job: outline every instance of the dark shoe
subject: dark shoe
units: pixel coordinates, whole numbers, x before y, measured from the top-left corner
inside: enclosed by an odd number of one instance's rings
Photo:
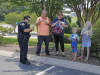
[[[49,53],[45,55],[51,55]]]
[[[62,55],[62,57],[65,57],[65,55]]]
[[[54,55],[56,56],[60,55],[58,54]]]
[[[32,63],[30,62],[26,61],[28,62],[22,62],[22,64],[29,65]]]
[[[36,56],[40,56],[40,54],[36,54]]]

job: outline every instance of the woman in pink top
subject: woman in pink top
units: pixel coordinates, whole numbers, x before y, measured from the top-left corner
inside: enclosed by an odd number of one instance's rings
[[[38,55],[39,56],[41,51],[41,47],[43,40],[45,43],[45,51],[46,55],[50,55],[49,52],[48,48],[49,44],[49,29],[51,22],[49,18],[47,17],[46,16],[47,13],[46,10],[43,10],[42,12],[42,16],[37,18],[36,23],[36,24],[38,28],[38,39],[37,48],[36,55]]]

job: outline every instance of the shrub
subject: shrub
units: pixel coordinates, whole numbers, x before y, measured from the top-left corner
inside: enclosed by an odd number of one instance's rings
[[[71,43],[71,41],[67,39],[72,35],[70,34],[66,34],[65,32],[63,39],[65,44],[66,43]]]
[[[6,28],[2,26],[0,26],[0,34],[1,32],[0,37],[0,44],[4,44],[6,42],[3,40],[3,36],[5,36],[5,34],[10,32],[10,33],[14,30],[11,28]]]
[[[68,24],[68,28],[65,28],[65,33],[71,34],[72,32],[72,28],[68,20],[66,20]]]
[[[99,56],[100,58],[100,29],[96,29],[95,31],[94,29],[94,34],[91,38],[92,41],[91,42],[92,46],[90,47],[91,55],[95,56]]]

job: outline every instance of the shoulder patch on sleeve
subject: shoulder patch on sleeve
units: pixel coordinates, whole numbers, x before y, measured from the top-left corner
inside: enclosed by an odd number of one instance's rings
[[[24,26],[26,24],[23,23],[20,25]]]

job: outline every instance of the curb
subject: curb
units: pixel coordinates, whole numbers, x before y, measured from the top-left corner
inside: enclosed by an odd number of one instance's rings
[[[72,61],[66,60],[58,59],[47,57],[39,56],[28,54],[28,59],[31,59],[29,60],[34,61],[46,64],[58,66],[72,69],[79,70],[87,72],[92,72],[93,73],[100,74],[100,66],[93,65],[82,63]],[[8,51],[0,50],[0,55],[3,56],[11,57],[15,58],[19,58],[19,55],[21,55],[17,52],[12,52]]]

